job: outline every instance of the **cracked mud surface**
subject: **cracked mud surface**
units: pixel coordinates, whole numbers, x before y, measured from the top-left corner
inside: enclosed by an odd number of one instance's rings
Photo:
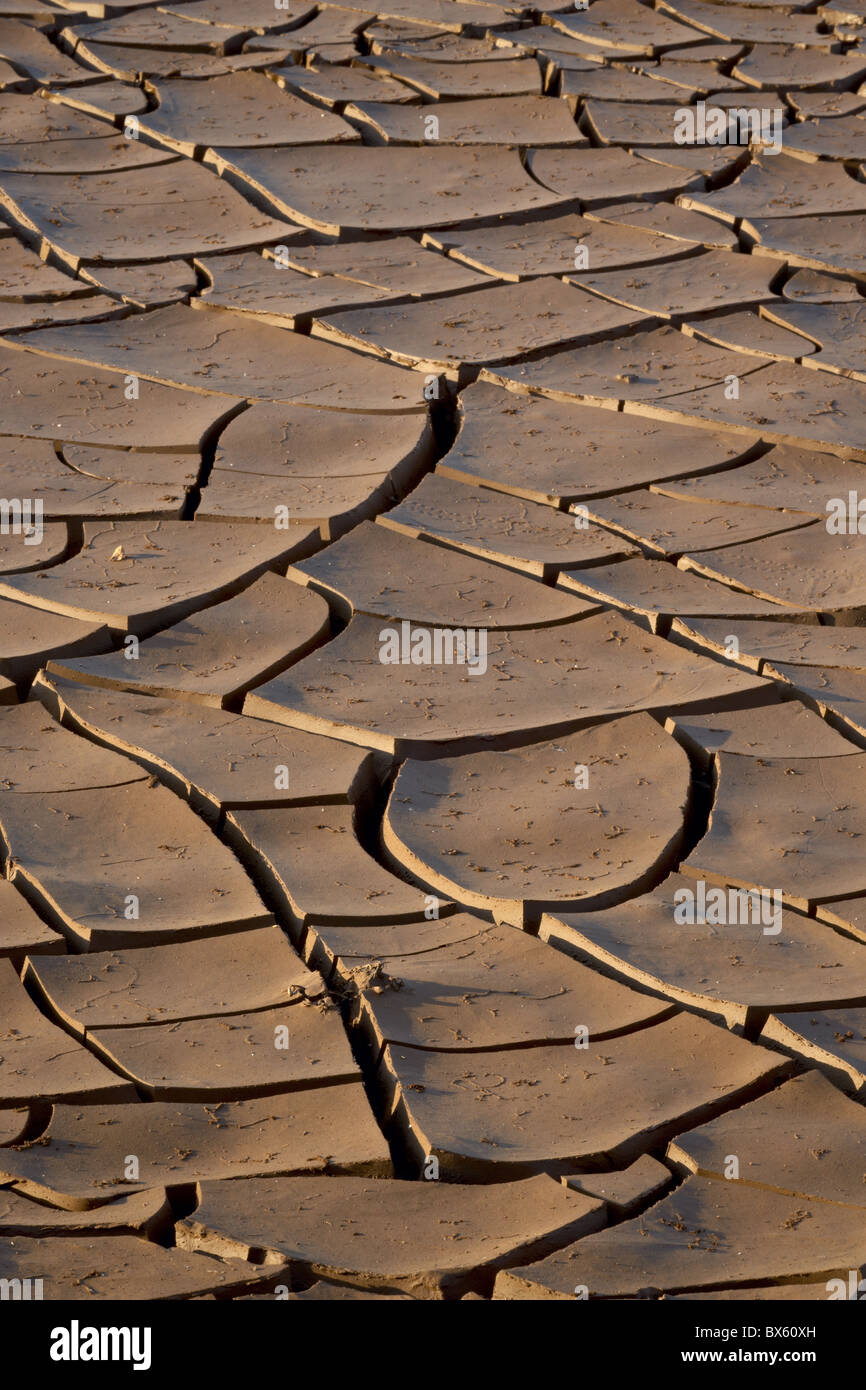
[[[866,10],[801,1],[607,0],[537,7],[514,0],[395,0],[380,7],[257,0],[6,0],[0,22],[0,1280],[42,1279],[45,1299],[816,1300],[866,1265],[866,499],[866,252]],[[718,141],[676,132],[720,115]]]

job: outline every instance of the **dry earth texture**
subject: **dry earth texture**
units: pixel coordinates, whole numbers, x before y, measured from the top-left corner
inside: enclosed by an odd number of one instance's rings
[[[394,0],[379,7],[263,0],[0,0],[0,1281],[42,1279],[45,1299],[821,1299],[866,1266],[866,236],[866,7],[809,1],[599,0],[537,8],[511,0]]]

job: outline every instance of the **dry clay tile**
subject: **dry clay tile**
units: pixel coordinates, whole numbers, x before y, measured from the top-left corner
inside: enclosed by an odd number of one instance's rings
[[[433,437],[429,418],[416,414],[379,416],[372,414],[326,411],[314,413],[303,407],[260,403],[243,412],[222,430],[216,447],[214,471],[274,477],[284,483],[306,480],[380,476],[385,472],[395,487],[402,489],[409,485],[422,466],[429,461]]]
[[[561,35],[552,42],[543,41],[543,34],[548,31],[541,27],[543,47],[536,47],[538,40],[530,36],[527,41],[527,51],[534,49],[536,58],[543,68],[545,89],[548,94],[556,93],[558,85],[562,91],[562,81],[565,74],[571,73],[582,74],[602,71],[610,56],[601,49]],[[643,56],[639,54],[622,54],[618,56],[625,60],[637,60]],[[549,32],[553,35],[555,31],[551,28]]]
[[[239,401],[230,397],[207,396],[197,392],[179,390],[143,380],[132,391],[130,377],[48,357],[38,352],[24,352],[0,341],[0,403],[3,428],[9,435],[72,441],[94,445],[197,450],[219,421],[236,412]]]
[[[372,777],[372,757],[351,746],[252,718],[181,701],[95,689],[42,672],[32,690],[69,727],[133,757],[186,799],[207,819],[226,809],[336,802],[357,802],[365,794]]]
[[[729,223],[741,218],[773,219],[859,212],[866,210],[866,185],[850,178],[841,165],[823,162],[814,164],[782,154],[756,154],[749,165],[727,187],[706,193],[683,193],[678,200],[682,206],[711,214]]]
[[[542,578],[549,578],[560,570],[615,559],[634,553],[635,547],[614,537],[597,526],[580,525],[559,510],[486,488],[474,487],[454,480],[441,471],[428,475],[408,497],[378,519],[381,525],[409,536],[426,538]]]
[[[730,507],[709,501],[663,496],[649,489],[638,489],[630,492],[590,500],[577,504],[592,521],[612,529],[637,542],[652,554],[660,556],[676,556],[688,551],[716,550],[731,545],[739,545],[812,524],[808,517],[798,514],[786,515],[768,508],[744,505]]]
[[[759,44],[768,43],[789,43],[812,47],[829,47],[829,37],[819,31],[817,18],[812,14],[779,13],[762,6],[706,3],[702,0],[661,0],[661,9],[695,27],[718,38]]]
[[[809,161],[821,159],[845,160],[866,158],[866,123],[858,114],[848,117],[836,117],[800,123],[785,134],[785,149],[794,156]],[[866,63],[861,63],[862,68],[866,72]]]
[[[93,479],[149,485],[157,487],[174,486],[190,490],[197,482],[202,469],[199,452],[177,450],[173,452],[141,449],[117,449],[66,442],[58,452],[69,469]]]
[[[815,351],[815,344],[808,339],[787,330],[761,316],[761,307],[757,310],[736,310],[681,324],[682,330],[687,334],[741,352],[790,361],[799,361]]]
[[[25,92],[29,90],[31,85],[31,79],[20,73],[8,62],[4,59],[0,59],[0,92]]]
[[[512,220],[503,225],[473,229],[425,232],[424,243],[441,249],[451,258],[506,280],[518,280],[543,275],[563,275],[584,263],[594,271],[609,267],[638,265],[680,257],[690,248],[678,245],[666,236],[608,223],[591,222],[577,214],[569,213],[544,219]]]
[[[105,121],[51,101],[40,101],[37,97],[9,94],[0,96],[0,110],[7,137],[0,141],[0,169],[4,172],[61,173],[67,175],[89,173],[96,175],[165,163],[171,157],[164,151],[158,150],[126,137]]]
[[[866,671],[866,631],[861,627],[832,627],[737,620],[733,622],[695,619],[675,622],[674,633],[683,643],[697,650],[712,652],[758,673],[768,661]]]
[[[588,720],[639,709],[718,708],[764,687],[765,683],[721,665],[680,651],[618,616],[601,614],[581,620],[579,629],[570,624],[512,632],[489,632],[485,672],[476,675],[463,664],[413,664],[410,643],[427,630],[416,628],[403,644],[400,665],[383,665],[380,659],[382,620],[357,616],[339,637],[283,675],[247,695],[244,712],[402,756],[436,756],[489,746],[490,739],[511,741],[554,736]]]
[[[825,90],[852,87],[866,75],[866,61],[856,50],[846,53],[832,52],[816,48],[798,48],[787,42],[777,43],[760,42],[738,59],[732,70],[732,75],[753,87],[794,89],[798,91],[812,87],[819,87]]]
[[[680,565],[737,588],[801,612],[811,610],[844,625],[847,621],[858,625],[866,608],[866,543],[860,535],[830,535],[824,525],[813,524],[805,528],[723,549],[683,555]]]
[[[270,76],[279,86],[304,95],[311,102],[332,109],[341,109],[348,103],[368,100],[378,102],[417,103],[420,99],[419,94],[412,88],[373,69],[347,66],[326,62],[310,67],[306,67],[290,63],[270,69]]]
[[[128,263],[261,245],[289,232],[288,223],[259,211],[213,173],[192,161],[175,161],[99,175],[81,174],[3,173],[0,177],[0,203],[14,223],[43,238],[64,262],[77,269],[82,262]]]
[[[296,554],[307,553],[320,541],[330,541],[340,537],[361,521],[370,518],[394,501],[396,494],[388,475],[383,473],[339,479],[296,479],[289,482],[281,482],[270,476],[231,473],[225,470],[213,470],[196,512],[197,520],[223,522],[253,522],[273,526],[275,513],[289,512],[292,530],[311,539]]]
[[[674,244],[674,250],[687,249],[675,243],[685,243],[690,250],[696,245],[734,250],[740,244],[734,231],[714,218],[701,213],[687,210],[673,203],[645,201],[603,204],[587,211],[588,220],[595,220],[618,227],[634,229],[669,238]],[[610,154],[617,158],[619,152],[615,151]]]
[[[565,104],[540,95],[524,96],[517,95],[445,102],[434,105],[408,106],[370,100],[348,105],[344,112],[345,118],[359,129],[371,144],[402,145],[422,145],[434,139],[444,145],[523,146],[568,146],[586,144],[587,140],[575,124]]]
[[[521,27],[508,32],[491,33],[487,36],[501,51],[553,54],[576,61],[585,57],[589,61],[600,64],[609,56],[602,53],[596,45],[548,23],[525,24]],[[552,0],[545,7],[544,14],[549,16],[559,11],[572,9],[571,0]]]
[[[460,431],[451,449],[438,464],[436,471],[458,481],[476,483],[529,500],[556,505],[693,472],[714,469],[724,463],[734,463],[747,449],[745,442],[729,436],[537,396],[519,395],[487,382],[477,382],[459,396]]]
[[[386,1044],[462,1053],[562,1043],[573,1046],[580,1031],[594,1043],[667,1017],[673,1010],[665,1002],[636,992],[575,962],[568,963],[527,934],[507,926],[487,927],[480,922],[475,937],[406,956],[391,956],[353,968],[350,960],[341,959],[335,968],[350,996],[351,1019],[363,1028],[378,1055]]]
[[[689,477],[652,484],[651,491],[669,498],[707,502],[733,508],[754,506],[797,512],[826,519],[828,498],[847,498],[848,491],[857,489],[864,477],[862,463],[783,445],[775,447],[758,459],[709,476]]]
[[[290,576],[324,594],[345,618],[357,613],[449,628],[534,628],[566,622],[594,610],[592,605],[558,594],[528,578],[519,577],[487,562],[365,521],[336,543],[290,569]]]
[[[267,574],[240,594],[154,634],[145,641],[102,656],[48,661],[48,671],[86,685],[151,694],[169,695],[198,704],[223,707],[244,694],[248,688],[274,676],[292,662],[307,654],[329,634],[330,620],[326,602],[317,595],[305,594],[277,575]]]
[[[467,913],[456,913],[445,917],[407,923],[392,923],[368,925],[334,925],[328,922],[310,926],[304,945],[305,959],[330,982],[335,973],[352,994],[352,984],[357,988],[368,970],[373,971],[372,987],[376,989],[379,978],[379,966],[384,966],[387,975],[387,957],[423,954],[474,939],[485,926],[477,918]]]
[[[775,1091],[679,1136],[669,1144],[666,1156],[679,1167],[705,1177],[725,1177],[726,1154],[737,1154],[740,1170],[734,1182],[857,1208],[865,1206],[862,1175],[866,1150],[863,1111],[815,1070],[788,1081]]]
[[[357,61],[398,79],[434,101],[462,98],[508,98],[541,92],[541,74],[537,62],[527,56],[497,62],[488,61],[452,63],[398,56],[375,55]]]
[[[693,1177],[640,1217],[583,1239],[538,1263],[497,1276],[495,1299],[574,1299],[576,1290],[583,1299],[641,1297],[711,1288],[728,1291],[731,1287],[842,1275],[863,1265],[866,1218],[852,1208],[754,1189],[733,1182]]]
[[[692,402],[702,402],[708,392],[695,389],[701,383],[711,383],[708,389],[724,403],[725,378],[743,378],[761,368],[762,359],[752,355],[741,354],[691,338],[668,324],[602,343],[575,347],[519,364],[484,368],[481,380],[492,381],[516,390],[536,390],[563,400],[582,399],[591,403],[640,402],[640,414],[655,401],[663,402],[668,414],[682,413],[684,392]],[[740,399],[732,402],[742,422],[739,428],[758,433],[755,423],[747,417]],[[690,413],[703,415],[703,411],[693,404]],[[71,336],[88,330],[69,330]],[[741,381],[743,396],[749,387]]]
[[[118,787],[146,780],[146,773],[131,760],[105,748],[96,748],[87,739],[78,737],[55,722],[40,703],[33,701],[0,713],[0,749],[3,755],[3,768],[0,777],[0,793],[6,802],[6,794],[38,794],[79,791],[97,788]]]
[[[795,303],[836,303],[855,302],[860,298],[856,285],[852,282],[816,271],[806,270],[794,271],[781,290],[782,298]]]
[[[75,62],[50,41],[48,37],[32,26],[7,18],[0,18],[0,57],[40,83],[55,83],[59,85],[79,85],[97,81],[97,74]]]
[[[372,25],[376,30],[385,23],[389,31],[407,32],[415,37],[448,32],[459,35],[465,26],[473,33],[477,28],[506,23],[509,10],[482,0],[478,4],[468,0],[432,0],[428,6],[420,0],[391,0],[382,6],[378,16],[373,7],[354,0],[339,0],[341,2],[322,6],[314,20],[306,20],[299,28],[293,23],[286,33],[269,36],[273,42],[282,42],[293,36],[303,35],[306,29],[321,26],[332,43],[340,35],[347,38]]]
[[[159,262],[125,266],[93,267],[80,270],[81,278],[106,290],[127,303],[143,309],[159,307],[185,298],[197,289],[196,273],[190,263],[181,259],[170,259]]]
[[[300,245],[290,242],[280,253],[289,266],[315,276],[331,276],[387,291],[394,297],[421,298],[488,284],[486,276],[430,251],[409,236],[390,236],[364,241]],[[274,256],[274,251],[266,251],[265,256]],[[430,242],[438,246],[438,240]]]
[[[545,276],[520,283],[495,286],[407,305],[350,310],[316,320],[315,332],[335,342],[364,350],[424,372],[444,372],[463,384],[474,378],[480,368],[494,363],[511,362],[535,351],[571,343],[586,343],[623,332],[638,322],[641,313],[603,301]]]
[[[671,19],[668,15],[651,10],[633,0],[597,0],[590,10],[554,20],[555,26],[570,34],[609,50],[625,49],[634,52],[652,55],[670,48],[701,42],[701,36],[692,29]]]
[[[866,104],[866,97],[847,91],[826,91],[793,90],[785,93],[787,103],[793,110],[799,120],[829,116],[845,116],[863,109]],[[830,55],[829,61],[833,61],[839,55]]]
[[[22,515],[20,525],[16,526],[16,514],[13,499],[5,532],[0,531],[0,577],[41,570],[45,566],[52,566],[62,562],[68,553],[70,537],[65,523],[37,524],[36,510],[32,505],[28,515],[27,504],[39,499],[22,499]]]
[[[64,954],[66,947],[63,938],[44,923],[27,901],[10,882],[0,880],[0,958],[10,958],[19,969],[27,955]]]
[[[857,852],[866,822],[866,805],[862,790],[866,756],[855,752],[851,757],[754,759],[720,751],[716,755],[717,791],[708,831],[681,867],[686,876],[712,883],[781,892],[786,903],[807,912],[815,903],[866,891],[866,871]]]
[[[60,793],[2,794],[0,798],[0,826],[9,851],[12,881],[40,908],[44,916],[82,950],[98,950],[181,941],[269,924],[271,919],[249,879],[231,853],[178,797],[161,787],[135,783],[123,786]]]
[[[82,1036],[94,1029],[126,1028],[274,1009],[321,991],[322,980],[303,965],[281,930],[275,926],[200,941],[114,952],[39,958],[28,963],[24,979],[67,1031]]]
[[[88,1044],[116,1071],[133,1079],[138,1089],[155,1100],[202,1101],[237,1099],[349,1082],[361,1077],[337,1011],[296,1003],[266,1010],[150,1025],[87,1029]]]
[[[187,49],[193,51],[221,53],[243,37],[247,27],[235,20],[232,24],[216,25],[184,17],[181,12],[173,13],[158,8],[141,14],[134,13],[117,16],[101,23],[89,24],[78,30],[74,27],[63,30],[63,36],[71,46],[79,35],[90,42],[101,42],[122,46]]]
[[[257,876],[284,910],[299,935],[302,927],[322,920],[342,924],[422,920],[431,903],[428,891],[399,879],[381,866],[359,841],[354,810],[351,806],[329,804],[283,808],[240,809],[227,812],[224,834],[239,856],[253,866]]]
[[[562,1171],[578,1164],[624,1164],[695,1118],[736,1101],[749,1088],[778,1074],[783,1065],[778,1057],[686,1013],[641,1030],[578,1050],[571,1044],[458,1054],[388,1046],[380,1064],[379,1082],[387,1098],[387,1111],[412,1159],[422,1168],[431,1155],[439,1160],[441,1173],[468,1180],[526,1176],[533,1171]],[[602,1196],[586,1178],[588,1195]]]
[[[34,1202],[13,1190],[0,1191],[0,1237],[44,1238],[57,1235],[143,1235],[149,1240],[156,1240],[172,1225],[171,1207],[163,1190],[158,1188],[118,1199],[92,1212],[84,1213],[59,1211]]]
[[[0,1240],[0,1275],[5,1279],[40,1279],[44,1298],[49,1301],[116,1301],[125,1299],[155,1301],[195,1298],[217,1291],[221,1295],[244,1292],[264,1283],[278,1272],[236,1259],[204,1258],[193,1252],[165,1248],[134,1235],[112,1234],[91,1237],[69,1234],[60,1239],[44,1240],[21,1237]]]
[[[862,746],[866,727],[866,673],[775,663],[765,665],[766,674],[770,678],[788,682],[796,688],[797,696],[816,708],[829,723],[847,733]]]
[[[272,0],[243,0],[242,4],[234,0],[193,0],[192,4],[180,0],[178,4],[162,4],[157,7],[157,14],[198,21],[208,25],[234,28],[242,19],[243,27],[256,33],[265,33],[271,30],[290,30],[308,21],[316,8],[304,0],[281,0],[280,6],[275,6]],[[112,4],[112,10],[130,7]]]
[[[645,59],[637,63],[627,63],[632,71],[655,81],[660,90],[685,87],[697,89],[695,93],[716,92],[722,87],[727,91],[741,89],[742,85],[737,79],[724,75],[724,67],[743,52],[743,46],[736,44],[705,44],[667,51],[656,60]],[[623,61],[616,58],[617,65]],[[669,97],[675,94],[669,90]]]
[[[508,3],[504,6],[485,0],[475,3],[471,0],[433,0],[383,0],[378,9],[378,19],[396,23],[410,32],[417,33],[421,25],[442,31],[456,33],[508,29],[513,25],[512,15],[520,10],[517,4]],[[358,4],[356,0],[348,0],[347,9],[369,9]]]
[[[415,231],[419,226],[441,226],[553,207],[562,201],[560,195],[542,187],[522,168],[518,152],[512,149],[396,148],[328,148],[311,147],[290,155],[283,151],[214,151],[212,156],[221,172],[230,171],[240,186],[246,186],[298,223],[334,237],[349,232]],[[262,235],[260,241],[273,240],[276,233]]]
[[[57,327],[61,325],[103,320],[121,317],[128,312],[127,308],[112,297],[98,295],[90,291],[84,296],[59,300],[18,303],[0,302],[0,334],[9,335],[32,330],[37,330],[44,326]]]
[[[105,518],[113,520],[131,520],[135,518],[178,520],[185,505],[188,491],[194,484],[199,468],[198,455],[190,455],[172,470],[173,478],[153,481],[135,478],[100,478],[60,459],[45,440],[9,439],[0,440],[0,488],[6,496],[24,493],[42,506],[45,519],[52,522]],[[147,462],[140,470],[145,473],[152,458],[166,457],[165,470],[170,471],[171,456],[145,455]],[[65,620],[70,635],[75,628],[74,621]],[[135,461],[141,465],[141,455]]]
[[[764,311],[772,320],[814,339],[820,345],[810,360],[804,364],[819,370],[833,371],[861,380],[866,380],[866,351],[863,346],[864,330],[866,326],[866,304],[862,299],[854,303],[826,304],[774,304],[764,306]]]
[[[598,101],[591,92],[590,99],[584,102],[580,127],[600,145],[624,145],[636,149],[642,146],[674,146],[680,104],[672,100],[673,93],[668,95],[668,100],[651,103],[644,102],[638,97],[630,101],[625,93],[618,100],[613,93],[611,99]],[[729,160],[737,153],[725,150],[724,157]],[[714,151],[716,155],[724,152]]]
[[[313,277],[284,267],[281,263],[254,253],[231,254],[200,259],[196,263],[210,281],[193,304],[197,309],[230,309],[253,317],[259,322],[290,328],[308,327],[314,316],[334,310],[351,309],[358,305],[372,305],[393,297],[386,291],[334,276]]]
[[[92,292],[78,280],[46,263],[29,248],[24,246],[12,235],[0,241],[0,300],[7,301],[51,300],[85,296]]]
[[[242,1183],[202,1184],[197,1211],[177,1226],[178,1243],[183,1249],[231,1253],[264,1251],[273,1259],[286,1258],[296,1274],[329,1276],[364,1288],[400,1290],[428,1298],[457,1297],[482,1283],[489,1284],[495,1269],[531,1258],[534,1251],[549,1250],[604,1224],[603,1204],[571,1191],[544,1174],[518,1183],[483,1185],[393,1180],[388,1183],[349,1178],[260,1179]]]
[[[56,331],[41,329],[33,345],[38,351],[144,377],[201,392],[285,402],[321,408],[378,413],[426,412],[427,407],[416,379],[400,368],[346,352],[332,345],[224,310],[217,316],[197,311],[182,303],[118,321]],[[19,340],[28,345],[28,334]]]
[[[221,433],[214,464],[197,510],[197,519],[246,518],[274,522],[276,507],[286,508],[293,525],[316,527],[322,540],[332,540],[392,502],[401,490],[411,485],[430,457],[433,436],[429,419],[423,415],[377,415],[259,404],[244,412]],[[313,286],[323,281],[308,279]]]
[[[847,456],[864,457],[862,421],[866,400],[865,383],[817,370],[806,370],[810,358],[805,356],[803,364],[778,361],[763,366],[759,357],[727,352],[726,358],[718,358],[718,368],[739,379],[739,397],[724,390],[733,383],[720,380],[696,390],[685,387],[675,396],[660,394],[657,381],[637,373],[639,387],[623,389],[627,411],[631,400],[641,400],[639,410],[677,421],[693,421],[703,427],[761,434],[767,443],[786,443]],[[529,374],[527,367],[497,368],[497,375],[513,374],[518,381]],[[581,348],[569,355],[573,364],[582,368]],[[604,382],[591,382],[594,389],[604,390]],[[684,373],[675,379],[683,385],[688,379]],[[623,349],[621,344],[613,343],[612,350]],[[543,375],[552,375],[549,364]],[[702,372],[705,379],[712,373]]]
[[[689,103],[696,95],[695,88],[666,82],[654,82],[645,73],[587,64],[587,71],[568,69],[562,71],[559,82],[558,95],[565,98],[571,111],[576,114],[580,105],[589,98],[595,108],[599,103],[638,102],[648,104],[660,103],[667,104],[676,96]],[[637,128],[632,130],[633,142],[639,139]],[[598,133],[597,124],[592,120],[593,133]],[[598,113],[600,119],[604,121],[604,111]],[[668,131],[672,128],[669,122]]]
[[[0,596],[87,621],[103,621],[116,631],[145,634],[216,601],[299,552],[308,534],[303,528],[284,530],[203,522],[157,521],[150,523],[86,523],[84,530],[84,546],[78,555],[52,569],[0,579]],[[306,641],[321,627],[322,615],[312,614],[312,627],[305,628]]]
[[[689,798],[689,760],[647,714],[638,714],[566,736],[546,746],[477,754],[450,761],[405,763],[398,775],[382,824],[384,844],[394,859],[461,902],[521,926],[552,905],[607,906],[640,890],[670,866],[682,840],[682,820]]]
[[[423,23],[419,6],[414,15],[408,8],[402,17],[391,16],[368,19],[364,26],[364,33],[373,51],[398,52],[405,48],[410,56],[415,53],[420,57],[426,53],[448,61],[463,61],[460,55],[469,52],[472,61],[495,55],[501,51],[493,46],[494,40],[510,41],[514,35],[507,31],[501,35],[496,32],[496,17],[489,9],[483,37],[476,35],[476,22],[459,34],[456,25],[449,27],[430,18]],[[446,3],[437,6],[439,19],[448,12],[458,15],[463,14],[463,0],[456,4]],[[519,5],[506,5],[506,9],[511,13],[517,13]]]
[[[148,78],[195,77],[205,79],[239,70],[268,67],[275,58],[282,61],[287,54],[283,49],[279,54],[252,52],[229,56],[191,49],[160,47],[145,47],[93,41],[89,38],[78,37],[74,45],[76,56],[101,78],[105,75],[124,83],[139,83]]]
[[[261,72],[237,72],[208,79],[182,79],[154,84],[158,107],[139,118],[142,132],[181,154],[192,157],[210,147],[302,146],[306,144],[360,142],[360,136],[340,117],[317,108],[293,93],[282,91]]]
[[[482,38],[475,38],[438,31],[431,27],[393,24],[386,22],[367,24],[364,29],[364,40],[372,54],[453,63],[496,61],[507,61],[524,52],[524,46],[504,42],[501,47],[494,44],[492,32]],[[500,36],[503,41],[515,36],[506,33]]]
[[[569,283],[577,284],[597,295],[643,313],[674,319],[690,313],[771,301],[776,297],[769,287],[775,273],[765,260],[735,256],[723,251],[707,251],[702,254],[661,264],[568,277]]]
[[[856,1006],[819,1012],[778,1012],[771,1015],[763,1027],[762,1037],[798,1059],[820,1067],[846,1090],[861,1095],[866,1087],[866,1008]]]
[[[30,1127],[30,1113],[28,1108],[21,1109],[8,1109],[0,1110],[0,1148],[21,1142],[25,1133]]]
[[[737,145],[718,148],[703,146],[696,149],[665,146],[657,143],[653,146],[641,146],[634,151],[639,160],[685,172],[693,171],[717,180],[734,172],[735,167],[743,162],[743,152]]]
[[[843,756],[853,754],[857,749],[811,711],[794,699],[785,702],[718,714],[676,716],[668,719],[665,727],[703,768],[709,768],[715,752],[719,750],[757,758],[792,758]],[[787,668],[808,675],[809,668]],[[779,667],[767,668],[774,673]]]
[[[45,1101],[79,1100],[94,1102],[132,1101],[135,1093],[128,1082],[106,1067],[78,1041],[45,1019],[30,999],[9,959],[0,962],[0,999],[2,1003],[2,1021],[0,1033],[3,1049],[3,1063],[0,1067],[0,1108],[12,1107],[34,1099]]]
[[[326,1171],[387,1176],[391,1168],[387,1145],[374,1121],[362,1085],[354,1082],[250,1100],[209,1104],[155,1102],[148,1105],[55,1105],[43,1143],[0,1151],[0,1174],[25,1194],[69,1211],[82,1211],[131,1192],[207,1179]],[[140,1156],[139,1179],[127,1178],[126,1155]]]
[[[41,89],[48,99],[64,107],[115,122],[116,118],[139,114],[148,109],[148,98],[140,87],[132,83],[109,80],[101,73],[102,80],[88,87],[56,87],[51,85]]]
[[[643,160],[627,151],[618,148],[600,149],[530,150],[527,157],[527,168],[542,187],[549,189],[561,199],[578,200],[584,209],[601,206],[613,199],[633,199],[637,197],[661,197],[688,188],[702,189],[706,183],[702,175],[672,169]]]
[[[666,636],[671,619],[685,615],[715,616],[728,614],[732,618],[770,616],[780,619],[788,617],[788,610],[710,580],[691,571],[683,571],[667,561],[642,557],[608,564],[595,565],[563,573],[558,580],[559,587],[580,594],[590,601],[594,600],[636,614],[643,625]]]
[[[581,1191],[605,1201],[617,1216],[631,1215],[638,1207],[645,1205],[650,1198],[659,1195],[671,1181],[670,1171],[662,1164],[648,1155],[644,1155],[626,1168],[596,1174],[590,1173],[565,1176],[561,1180],[572,1190]]]
[[[862,282],[866,277],[866,256],[862,243],[862,213],[858,212],[825,216],[768,217],[756,215],[742,223],[741,233],[746,244],[754,243],[752,253],[786,261],[789,266],[802,266],[818,270],[841,271],[852,275]]]
[[[769,1009],[804,1006],[828,1007],[866,995],[866,966],[860,945],[797,913],[784,911],[777,921],[768,902],[751,908],[733,903],[734,913],[747,919],[740,922],[684,922],[680,919],[691,904],[698,910],[694,881],[677,874],[649,893],[603,912],[549,913],[542,920],[539,937],[568,955],[616,972],[617,976],[693,1009],[722,1016],[730,1027],[762,1022]],[[705,917],[716,915],[715,900],[707,899]],[[727,898],[720,914],[730,916]]]

